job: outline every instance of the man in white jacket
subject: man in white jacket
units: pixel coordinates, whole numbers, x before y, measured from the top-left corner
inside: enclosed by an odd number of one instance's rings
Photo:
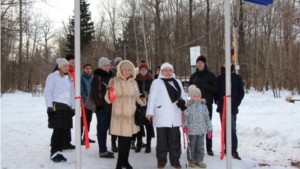
[[[146,115],[149,120],[153,120],[153,126],[156,127],[157,133],[157,138],[156,155],[158,163],[157,168],[164,168],[167,162],[167,154],[169,149],[169,153],[170,151],[169,157],[171,165],[172,166],[179,169],[181,166],[179,161],[181,149],[180,144],[180,130],[179,130],[182,125],[182,112],[186,109],[185,105],[187,101],[187,97],[185,92],[180,81],[174,78],[173,74],[174,70],[172,65],[168,63],[161,64],[161,70],[158,79],[154,80],[151,86],[150,93],[148,100],[148,104],[147,111]]]

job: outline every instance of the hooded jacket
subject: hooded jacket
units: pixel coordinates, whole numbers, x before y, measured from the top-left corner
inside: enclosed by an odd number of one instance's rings
[[[182,124],[181,109],[176,105],[177,101],[173,103],[169,97],[169,95],[165,84],[162,78],[164,78],[161,73],[160,73],[159,77],[153,81],[151,86],[150,93],[148,100],[147,107],[146,116],[151,115],[153,116],[153,126],[156,127],[177,127],[182,126]],[[176,79],[180,87],[181,91],[181,97],[187,104],[187,96],[184,90],[180,81]]]
[[[135,80],[136,76],[135,67],[129,60],[125,60],[120,62],[117,68],[117,77],[110,79],[108,86],[114,88],[114,95],[116,99],[113,103],[109,100],[109,90],[106,91],[105,99],[108,104],[112,104],[112,113],[111,120],[110,129],[110,133],[114,135],[129,137],[138,132],[140,127],[134,124],[134,117],[136,109],[136,103],[141,104],[139,105],[143,106],[147,105],[139,98],[140,94],[137,83]],[[120,66],[125,63],[129,63],[131,66],[131,74],[128,79],[124,77],[121,73]]]

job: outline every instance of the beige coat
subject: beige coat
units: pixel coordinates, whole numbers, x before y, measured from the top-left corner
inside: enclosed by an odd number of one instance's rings
[[[109,81],[108,87],[114,87],[114,93],[116,100],[112,104],[112,114],[110,128],[110,133],[114,135],[130,137],[134,134],[138,132],[140,127],[135,125],[134,121],[134,117],[136,108],[136,103],[140,104],[141,106],[145,106],[145,103],[141,100],[139,96],[140,94],[137,83],[134,79],[136,78],[136,74],[134,66],[130,61],[126,60],[120,62],[117,69],[117,76]],[[118,70],[124,62],[129,62],[132,67],[132,73],[128,80],[121,74],[121,70]],[[105,100],[110,104],[109,95],[109,91],[108,89],[105,96]]]

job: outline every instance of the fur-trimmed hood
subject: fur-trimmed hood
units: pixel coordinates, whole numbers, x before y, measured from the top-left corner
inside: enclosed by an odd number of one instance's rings
[[[128,60],[124,60],[120,62],[117,67],[117,73],[116,77],[126,80],[127,80],[122,74],[121,70],[120,69],[121,65],[125,63],[129,63],[131,66],[131,74],[128,80],[134,80],[136,77],[136,73],[134,65]]]

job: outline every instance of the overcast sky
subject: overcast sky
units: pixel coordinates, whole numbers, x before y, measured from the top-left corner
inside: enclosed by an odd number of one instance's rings
[[[44,17],[45,16],[46,16],[55,23],[55,28],[63,27],[62,26],[62,22],[63,20],[66,24],[68,21],[69,17],[73,16],[74,6],[74,0],[46,0],[47,4],[39,2],[40,3],[35,3],[35,11],[38,13],[42,13]],[[90,8],[92,15],[92,21],[96,20],[98,14],[99,14],[97,9],[100,7],[101,0],[87,0],[88,3],[90,3]]]

